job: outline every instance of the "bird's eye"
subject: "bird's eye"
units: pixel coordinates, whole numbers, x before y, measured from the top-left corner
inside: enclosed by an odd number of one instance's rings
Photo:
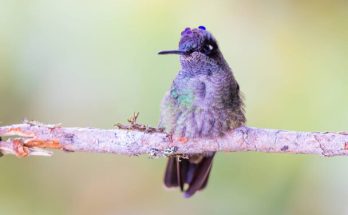
[[[209,44],[205,44],[202,48],[201,52],[205,54],[206,55],[210,55],[214,50],[214,46],[213,45],[208,43]]]

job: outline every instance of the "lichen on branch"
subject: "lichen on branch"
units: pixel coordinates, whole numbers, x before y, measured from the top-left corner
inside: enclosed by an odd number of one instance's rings
[[[63,127],[60,125],[51,125],[27,121],[23,123],[5,126],[0,127],[0,136],[2,139],[0,142],[0,152],[4,154],[12,154],[22,157],[33,155],[48,156],[52,155],[51,149],[55,149],[72,152],[111,153],[132,156],[146,154],[152,157],[156,157],[176,155],[187,155],[199,153],[218,152],[243,152],[248,151],[278,153],[309,154],[316,154],[324,156],[331,156],[348,155],[348,132],[301,132],[271,129],[248,127],[241,127],[231,131],[223,137],[214,139],[190,139],[177,137],[173,137],[160,130],[140,125],[135,122],[126,128],[119,125],[118,128],[110,129]]]

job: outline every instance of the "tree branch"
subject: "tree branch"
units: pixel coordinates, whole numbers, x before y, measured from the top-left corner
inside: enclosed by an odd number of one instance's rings
[[[176,154],[186,154],[205,153],[214,151],[225,152],[236,152],[251,151],[277,153],[316,154],[324,156],[331,156],[348,155],[348,132],[299,132],[282,130],[245,127],[238,128],[225,135],[224,137],[215,139],[197,139],[175,138],[165,133],[154,130],[139,130],[131,128],[121,129],[106,129],[62,127],[58,125],[51,125],[29,122],[25,122],[21,124],[0,127],[0,137],[2,137],[2,141],[0,141],[0,151],[4,154],[14,154],[21,157],[29,155],[39,155],[48,156],[52,153],[44,149],[60,149],[65,151],[74,152],[111,153],[133,156],[138,155],[147,154],[153,157],[168,156]]]

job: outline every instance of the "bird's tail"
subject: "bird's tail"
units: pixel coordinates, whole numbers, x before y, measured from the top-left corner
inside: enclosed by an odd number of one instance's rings
[[[200,155],[189,159],[183,159],[179,157],[173,157],[169,158],[167,165],[165,174],[164,181],[165,186],[169,188],[174,187],[180,187],[181,191],[184,192],[184,196],[187,198],[191,197],[196,191],[204,189],[207,185],[210,172],[211,171],[214,154],[207,156]]]
[[[0,152],[0,157],[4,156],[3,155],[1,151]],[[0,136],[0,141],[2,141],[2,138]]]

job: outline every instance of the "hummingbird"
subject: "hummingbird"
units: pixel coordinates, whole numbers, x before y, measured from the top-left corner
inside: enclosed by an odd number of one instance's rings
[[[172,50],[161,51],[157,54],[165,55],[170,54],[176,54],[180,56],[180,63],[181,67],[172,84],[162,100],[159,126],[174,137],[189,139],[198,138],[215,139],[223,137],[226,133],[245,124],[244,106],[242,97],[239,86],[228,64],[224,58],[214,37],[203,25],[196,28],[186,28],[182,31],[178,49]],[[164,185],[169,188],[178,187],[184,193],[184,197],[188,198],[206,187],[212,166],[213,158],[216,153],[212,152],[211,153],[190,155],[184,158],[177,155],[169,158],[167,164],[164,179]]]

